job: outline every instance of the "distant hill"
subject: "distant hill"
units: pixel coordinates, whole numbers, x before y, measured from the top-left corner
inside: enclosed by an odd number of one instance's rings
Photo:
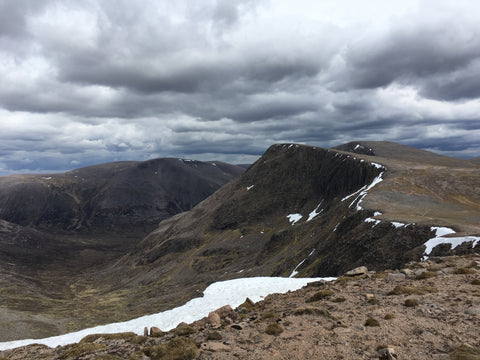
[[[150,229],[164,219],[181,212],[188,210],[210,195],[220,187],[243,172],[244,168],[220,162],[207,162],[170,158],[163,158],[141,162],[116,162],[86,167],[60,174],[42,175],[17,175],[0,177],[0,219],[21,225],[26,225],[50,231],[105,232],[136,232],[139,228]]]

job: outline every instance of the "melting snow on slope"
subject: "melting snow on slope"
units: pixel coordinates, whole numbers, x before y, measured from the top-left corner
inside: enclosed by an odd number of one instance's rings
[[[367,218],[363,221],[368,223],[372,222],[374,223],[372,227],[374,227],[380,223],[382,221],[377,219],[372,218],[368,217],[370,218]],[[382,213],[377,211],[375,211],[373,216],[378,216],[382,215]]]
[[[437,237],[441,237],[450,234],[454,234],[455,232],[453,229],[445,227],[431,227],[431,231],[435,231],[436,238]]]
[[[300,220],[303,216],[301,214],[297,213],[295,214],[290,214],[286,216],[288,218],[292,225],[293,225]]]
[[[350,208],[357,201],[357,205],[356,209],[358,210],[362,210],[361,206],[359,205],[361,202],[366,196],[369,190],[382,181],[384,181],[382,177],[384,173],[384,171],[382,171],[372,182],[369,186],[366,185],[361,188],[355,192],[341,199],[342,202],[356,195],[355,199],[353,200],[349,206]],[[371,165],[372,165],[379,169],[384,169],[386,168],[382,165],[377,163],[372,162]]]
[[[301,261],[294,269],[290,275],[289,278],[293,278],[295,276],[299,273],[297,270],[308,258],[309,257],[314,253],[316,249],[313,249],[306,258]],[[329,281],[334,279],[336,278],[323,278]]]
[[[428,240],[425,244],[426,248],[424,254],[423,260],[426,260],[432,251],[435,247],[441,244],[450,244],[452,250],[464,243],[468,242],[472,242],[472,249],[480,242],[480,237],[473,236],[455,237],[450,237],[446,238],[442,236],[450,234],[454,234],[455,232],[454,230],[446,227],[431,227],[432,231],[436,230],[436,237]]]
[[[323,210],[323,209],[318,210],[323,202],[323,199],[318,205],[309,215],[308,219],[306,221],[308,222],[312,220],[315,217],[320,214]]]
[[[361,206],[360,205],[361,201],[365,198],[368,193],[368,191],[383,180],[382,176],[383,176],[384,172],[381,172],[372,182],[369,186],[364,186],[355,192],[343,198],[341,201],[344,201],[356,195],[357,195],[354,200],[353,200],[349,206],[350,207],[354,205],[357,202],[356,210],[362,210]]]
[[[132,332],[142,335],[144,327],[156,326],[165,331],[175,328],[181,322],[191,323],[206,316],[211,312],[227,304],[235,308],[244,302],[247,297],[256,302],[261,300],[269,294],[298,290],[310,282],[322,280],[330,281],[335,278],[299,278],[256,277],[252,278],[244,278],[218,282],[211,285],[204,291],[204,297],[194,298],[182,306],[157,314],[145,316],[125,322],[112,324],[86,329],[73,333],[42,339],[32,339],[7,342],[0,343],[0,351],[35,343],[42,344],[52,347],[78,342],[84,337],[90,334],[107,333]]]

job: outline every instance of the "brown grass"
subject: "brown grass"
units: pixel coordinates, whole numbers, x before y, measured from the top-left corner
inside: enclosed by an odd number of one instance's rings
[[[477,274],[477,271],[471,268],[457,268],[454,273],[457,274]]]
[[[323,316],[328,318],[332,318],[331,314],[328,310],[320,308],[307,307],[305,308],[299,308],[294,311],[294,315],[298,316],[305,315],[310,315]]]
[[[415,307],[419,305],[417,300],[413,299],[406,299],[404,305],[407,307]]]
[[[433,277],[437,277],[439,275],[435,272],[429,271],[427,271],[420,274],[415,277],[415,280],[421,280],[428,279]]]
[[[437,293],[438,289],[434,287],[427,287],[429,286],[421,287],[400,286],[396,286],[393,290],[388,293],[388,295],[404,295],[402,294],[411,295],[424,295],[428,293]]]
[[[380,325],[379,321],[374,318],[370,317],[368,318],[367,318],[364,325],[367,326],[373,327],[380,326]]]
[[[312,302],[313,302],[328,298],[334,295],[334,291],[330,289],[323,289],[325,290],[321,290],[315,293],[313,296],[306,300],[307,303]]]
[[[284,331],[283,327],[278,324],[274,323],[275,324],[270,324],[267,326],[266,333],[270,335],[278,336],[279,335]]]
[[[192,339],[188,338],[175,338],[167,343],[158,345],[145,349],[144,350],[145,355],[149,356],[151,360],[189,360],[194,359],[197,355],[198,350],[196,344]]]
[[[451,360],[476,360],[480,359],[480,349],[478,348],[474,348],[467,345],[461,345],[461,346],[455,349],[449,353],[449,356]]]
[[[179,325],[178,327],[173,330],[176,336],[186,336],[192,334],[193,334],[196,332],[195,328],[192,327],[188,325]]]

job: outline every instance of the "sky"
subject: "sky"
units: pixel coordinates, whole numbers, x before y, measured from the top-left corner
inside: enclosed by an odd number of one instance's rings
[[[88,165],[112,161],[175,157],[252,164],[271,144],[292,142],[327,147],[357,140],[387,140],[462,158],[479,157],[480,151],[480,4],[470,0],[391,0],[227,0],[132,1],[128,0],[0,0],[0,174],[60,172]]]

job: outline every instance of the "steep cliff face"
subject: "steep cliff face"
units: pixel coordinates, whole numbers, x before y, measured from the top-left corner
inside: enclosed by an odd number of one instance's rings
[[[460,191],[453,174],[460,169],[453,167],[462,162],[395,144],[372,143],[351,143],[343,147],[356,153],[291,144],[274,145],[240,177],[223,188],[189,212],[165,221],[140,244],[129,261],[136,258],[136,265],[148,266],[160,274],[160,269],[175,269],[173,276],[168,275],[171,282],[196,279],[201,283],[212,279],[259,275],[291,276],[326,276],[337,275],[357,266],[364,265],[373,270],[400,267],[407,262],[421,259],[425,249],[424,243],[435,236],[434,226],[445,225],[445,210],[453,205],[445,194],[445,200],[436,198],[438,217],[421,217],[409,211],[410,221],[399,223],[395,216],[405,216],[398,209],[415,206],[410,199],[411,195],[423,194],[431,182],[427,176],[430,164],[441,163],[442,171],[451,171],[452,191]],[[480,183],[477,169],[465,163],[473,183]],[[409,160],[416,157],[420,173],[414,172]],[[415,183],[415,187],[398,188],[397,182]],[[438,167],[432,165],[432,177],[437,176]],[[447,224],[459,230],[461,226],[453,221]],[[469,217],[473,219],[478,210],[469,208],[472,213]],[[393,196],[397,199],[394,204],[387,200]],[[395,158],[385,158],[385,153]],[[462,191],[469,192],[464,185]]]

